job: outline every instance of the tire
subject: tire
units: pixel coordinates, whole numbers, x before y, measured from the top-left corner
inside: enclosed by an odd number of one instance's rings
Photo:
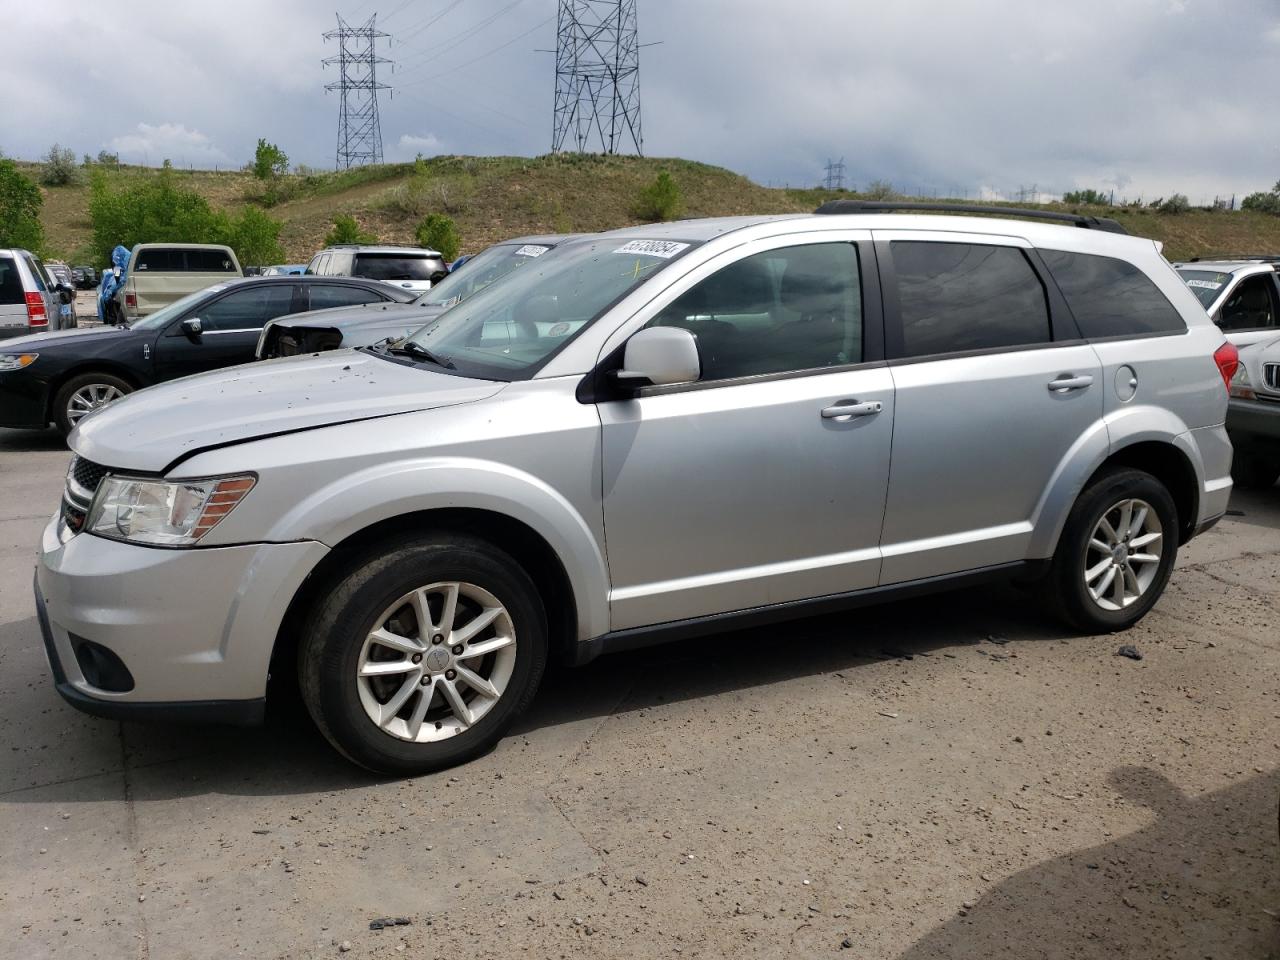
[[[71,378],[58,389],[53,402],[52,413],[55,425],[65,437],[84,414],[133,392],[134,388],[130,383],[116,376],[101,372],[88,372]]]
[[[1269,455],[1237,450],[1233,460],[1231,472],[1234,483],[1243,489],[1270,489],[1280,478],[1280,455]]]
[[[1111,468],[1098,475],[1079,495],[1064,527],[1044,585],[1045,599],[1071,626],[1091,634],[1121,631],[1135,624],[1153,607],[1166,587],[1175,561],[1179,538],[1178,512],[1168,489],[1151,474],[1132,468]],[[1138,535],[1125,540],[1119,527],[1121,503],[1140,501],[1148,509]],[[1112,567],[1103,566],[1108,555],[1090,543],[1112,542],[1099,525],[1105,516],[1118,537],[1111,556]],[[1087,571],[1100,570],[1089,589],[1086,580]],[[1135,521],[1142,510],[1133,505],[1129,517]],[[1160,533],[1154,541],[1148,538],[1156,526]],[[1115,566],[1118,556],[1124,558],[1124,566]],[[1103,586],[1099,600],[1092,593]],[[1137,557],[1158,557],[1140,561]]]
[[[462,535],[441,533],[419,537],[357,557],[337,579],[304,625],[298,660],[300,694],[319,730],[349,760],[376,773],[397,776],[423,774],[462,763],[492,748],[532,700],[545,670],[548,645],[545,609],[531,580],[513,558],[487,542]],[[482,609],[487,617],[496,606],[504,611],[463,643],[451,643],[452,636],[463,637]],[[446,629],[445,584],[460,584],[452,630]],[[425,633],[418,628],[417,602],[408,596],[427,595],[428,617],[437,625]],[[515,641],[483,656],[472,651],[496,644],[509,632]],[[499,696],[485,695],[468,682],[466,673],[488,684]],[[456,697],[472,697],[464,705],[470,722],[464,722],[449,693]],[[369,635],[375,630],[399,644],[392,650]],[[385,676],[358,676],[359,671],[388,668]],[[427,707],[422,709],[422,685],[430,680]]]

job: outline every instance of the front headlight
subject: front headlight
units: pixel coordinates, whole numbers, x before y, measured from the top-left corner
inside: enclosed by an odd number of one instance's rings
[[[101,482],[88,515],[84,530],[104,537],[142,544],[166,546],[189,546],[195,544],[235,508],[257,481],[251,474],[232,477],[174,481],[108,476]]]
[[[38,358],[38,354],[32,353],[26,353],[24,354],[0,354],[0,372],[8,372],[22,369],[28,366]]]

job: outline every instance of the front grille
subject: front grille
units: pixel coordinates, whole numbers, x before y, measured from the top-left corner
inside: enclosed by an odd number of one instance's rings
[[[1267,387],[1274,390],[1280,390],[1280,363],[1266,363],[1263,367],[1263,378]]]
[[[78,533],[82,529],[94,495],[99,485],[108,472],[107,468],[78,456],[74,456],[67,472],[64,492],[61,505],[61,516],[67,527],[74,533]]]
[[[73,456],[69,473],[82,488],[92,494],[106,473],[108,469],[78,456]]]

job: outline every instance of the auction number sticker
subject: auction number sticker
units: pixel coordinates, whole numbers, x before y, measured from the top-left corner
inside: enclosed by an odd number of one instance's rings
[[[547,252],[551,247],[531,244],[526,244],[519,248],[515,253],[516,256],[537,257]]]
[[[671,258],[688,248],[691,244],[671,241],[651,240],[634,240],[613,251],[618,254],[643,255],[666,259]]]
[[[1219,290],[1223,285],[1223,283],[1204,280],[1193,279],[1186,282],[1186,286],[1194,288],[1200,288],[1212,290]]]

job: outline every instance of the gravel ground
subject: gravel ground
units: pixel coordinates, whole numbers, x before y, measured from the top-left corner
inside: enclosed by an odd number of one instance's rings
[[[1280,618],[1280,489],[1235,498],[1236,514],[1183,552],[1169,591],[1151,616],[1124,637],[1072,637],[1042,615],[1033,600],[1009,588],[980,589],[623,655],[550,676],[529,718],[489,756],[445,774],[398,782],[375,781],[341,762],[295,712],[280,709],[265,730],[163,729],[93,720],[63,705],[49,682],[29,594],[32,546],[57,501],[67,455],[55,435],[0,431],[0,911],[0,955],[8,957],[556,957],[1157,958],[1280,958],[1277,800],[1280,795]],[[410,924],[372,931],[370,920],[403,916]],[[1114,656],[1121,642],[1138,646],[1141,662]]]

